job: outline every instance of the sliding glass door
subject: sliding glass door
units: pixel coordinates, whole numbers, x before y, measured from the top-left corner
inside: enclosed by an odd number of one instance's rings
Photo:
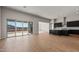
[[[21,21],[9,20],[7,20],[8,25],[7,26],[7,37],[19,36],[26,35],[30,33],[32,33],[33,29],[33,22],[27,22],[23,21],[25,22]]]
[[[18,36],[22,35],[23,27],[23,22],[17,21],[16,22],[16,36]]]
[[[15,21],[13,20],[7,20],[7,37],[11,37],[15,36]]]

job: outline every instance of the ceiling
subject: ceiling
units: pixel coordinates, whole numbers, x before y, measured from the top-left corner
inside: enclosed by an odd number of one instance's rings
[[[6,6],[6,7],[17,10],[24,12],[28,13],[26,12],[30,13],[44,17],[51,19],[58,18],[59,17],[63,17],[75,12],[79,11],[79,7],[77,6]]]

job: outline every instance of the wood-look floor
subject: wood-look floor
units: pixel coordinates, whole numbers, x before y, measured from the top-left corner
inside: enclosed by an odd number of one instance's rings
[[[75,52],[73,51],[79,51],[79,37],[77,36],[71,36],[73,35],[69,36],[63,36],[51,35],[47,33],[41,33],[43,34],[35,35],[31,35],[16,37],[9,38],[1,40],[0,41],[0,52],[51,52],[49,51],[53,52],[57,52],[55,51],[62,52],[73,52],[71,51]]]

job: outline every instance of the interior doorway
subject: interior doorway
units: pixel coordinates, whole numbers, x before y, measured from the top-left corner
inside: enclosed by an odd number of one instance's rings
[[[45,22],[39,22],[39,33],[44,33],[45,32],[49,33],[49,23]]]

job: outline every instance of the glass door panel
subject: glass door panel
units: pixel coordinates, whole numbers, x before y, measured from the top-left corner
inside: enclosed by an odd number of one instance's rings
[[[15,36],[15,21],[13,20],[7,20],[7,37],[11,37]]]
[[[29,34],[28,33],[28,24],[29,23],[25,22],[23,24],[23,35]]]
[[[18,36],[22,35],[23,27],[22,29],[23,25],[23,22],[16,21],[16,36]]]

